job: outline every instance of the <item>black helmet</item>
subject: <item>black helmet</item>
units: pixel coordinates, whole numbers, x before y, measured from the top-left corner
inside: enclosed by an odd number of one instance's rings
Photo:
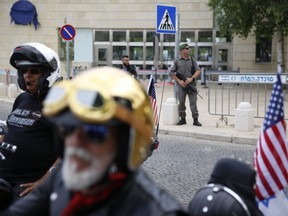
[[[254,186],[256,182],[256,172],[254,168],[250,165],[243,161],[237,159],[227,158],[222,158],[218,160],[214,167],[209,180],[208,183],[216,184],[220,184],[232,190],[240,196],[247,206],[252,216],[256,216],[263,215],[259,209],[256,202],[256,197],[255,193]]]
[[[217,184],[208,184],[198,190],[190,203],[189,202],[188,211],[191,216],[248,216],[252,216],[249,211],[245,203],[237,193],[225,186]]]
[[[42,67],[45,71],[44,75],[39,83],[39,87],[38,92],[41,94],[46,93],[50,87],[54,84],[54,82],[61,79],[60,68],[60,62],[58,54],[50,48],[43,44],[34,42],[35,43],[25,43],[18,46],[14,49],[10,58],[10,64],[18,70],[18,83],[20,88],[25,91],[26,87],[23,76],[21,72],[21,68],[26,67]]]
[[[257,206],[256,201],[254,188],[256,172],[251,166],[244,162],[236,159],[228,158],[222,158],[218,160],[213,169],[208,182],[208,185],[200,189],[199,190],[191,202],[188,210],[194,215],[200,216],[203,215],[209,216],[211,215],[215,216],[219,215],[223,216],[230,215],[240,216],[245,215],[261,216],[263,215]]]

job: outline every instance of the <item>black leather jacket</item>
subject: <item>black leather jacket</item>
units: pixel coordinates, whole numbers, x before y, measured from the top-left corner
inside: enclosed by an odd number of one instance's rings
[[[122,70],[126,69],[125,70],[130,73],[130,75],[134,77],[136,80],[137,78],[137,74],[138,76],[135,66],[131,65],[128,65],[126,68],[122,65],[120,65],[120,69]]]
[[[158,187],[147,175],[143,170],[139,169],[128,181],[122,189],[117,194],[111,197],[103,206],[86,215],[93,216],[149,216],[186,216],[188,215],[182,208],[179,203],[166,192]],[[71,192],[64,187],[61,175],[61,171],[57,170],[48,178],[46,182],[37,188],[29,195],[13,204],[10,208],[1,214],[1,216],[5,215],[18,216],[59,216],[71,198]]]

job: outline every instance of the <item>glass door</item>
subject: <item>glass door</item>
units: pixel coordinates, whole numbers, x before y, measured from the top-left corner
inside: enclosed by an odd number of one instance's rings
[[[232,70],[232,50],[229,45],[223,45],[219,46],[216,46],[215,49],[215,59],[214,63],[215,65],[215,69],[218,71],[227,71]]]
[[[111,47],[108,45],[94,45],[94,63],[93,61],[94,66],[112,66],[112,60]]]

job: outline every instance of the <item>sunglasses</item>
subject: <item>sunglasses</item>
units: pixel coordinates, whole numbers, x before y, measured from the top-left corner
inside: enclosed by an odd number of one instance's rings
[[[42,70],[39,68],[23,68],[22,70],[21,68],[21,72],[24,74],[29,72],[34,75],[42,73]]]
[[[190,48],[191,47],[186,47],[185,50],[189,50]]]
[[[99,144],[103,143],[107,137],[108,133],[108,129],[106,125],[97,125],[87,124],[80,127],[71,126],[65,125],[58,125],[58,127],[60,134],[63,137],[61,138],[65,138],[73,133],[77,129],[81,130],[81,131],[89,141],[90,142],[96,143]]]

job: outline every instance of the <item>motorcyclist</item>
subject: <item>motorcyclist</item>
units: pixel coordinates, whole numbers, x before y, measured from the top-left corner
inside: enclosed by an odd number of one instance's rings
[[[48,91],[55,82],[61,80],[60,69],[60,63],[58,55],[50,48],[40,43],[24,43],[14,48],[10,60],[10,64],[17,69],[18,81],[19,86],[24,92],[19,95],[15,100],[10,114],[7,120],[8,132],[4,137],[4,141],[17,146],[17,150],[15,153],[5,150],[1,150],[6,159],[0,161],[0,209],[6,207],[10,203],[28,194],[41,182],[49,175],[49,171],[58,161],[57,148],[54,143],[53,131],[56,128],[42,116],[42,103]]]
[[[239,216],[263,216],[262,212],[257,208],[254,186],[256,182],[256,171],[250,166],[244,162],[236,159],[228,158],[223,158],[218,160],[214,167],[207,185],[204,186],[199,189],[189,204],[188,209],[190,216],[232,216],[230,215]]]
[[[125,216],[147,215],[152,216],[164,216],[187,215],[177,201],[165,191],[157,186],[140,167],[141,163],[145,160],[150,150],[151,138],[153,131],[153,114],[149,98],[142,86],[136,80],[126,73],[116,68],[108,67],[98,67],[82,73],[72,80],[62,82],[52,87],[44,102],[43,113],[57,124],[65,143],[65,150],[63,162],[63,166],[58,168],[46,181],[25,198],[15,203],[2,215],[25,215],[30,216],[37,215],[60,215],[64,216],[73,215],[106,216],[110,215]]]

